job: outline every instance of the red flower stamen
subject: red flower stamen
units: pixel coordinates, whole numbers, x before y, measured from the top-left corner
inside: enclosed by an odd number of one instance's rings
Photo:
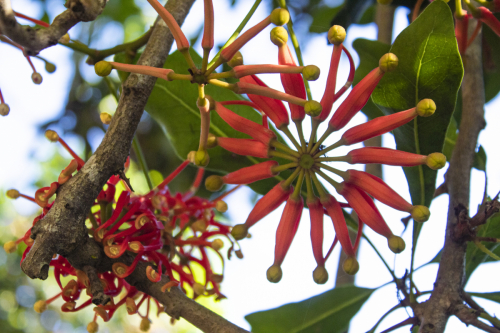
[[[58,178],[58,183],[62,185],[63,184],[69,180],[72,176],[72,173],[77,170],[78,166],[78,161],[75,159],[73,159],[68,166],[64,169],[63,169]]]

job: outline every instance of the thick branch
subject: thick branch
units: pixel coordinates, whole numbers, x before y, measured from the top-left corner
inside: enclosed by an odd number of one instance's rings
[[[10,5],[10,0],[0,0],[0,28],[1,32],[15,42],[23,46],[26,54],[32,56],[36,55],[42,50],[46,48],[57,44],[60,38],[66,34],[73,26],[80,22],[86,22],[95,20],[102,12],[106,4],[106,0],[67,0],[65,5],[68,9],[56,17],[50,26],[46,28],[37,29],[26,25],[20,25],[17,21]]]
[[[430,299],[416,308],[416,315],[420,317],[421,322],[420,333],[439,333],[444,331],[449,316],[457,312],[463,303],[461,296],[464,280],[464,272],[466,244],[466,239],[457,236],[457,232],[464,229],[463,222],[458,219],[465,210],[459,207],[469,207],[470,175],[477,141],[479,133],[485,126],[484,113],[484,91],[481,56],[481,39],[479,35],[468,49],[464,57],[465,71],[462,86],[463,111],[458,137],[447,174],[447,184],[449,196],[449,202],[448,219],[444,247],[435,286]],[[468,218],[460,220],[469,221]]]

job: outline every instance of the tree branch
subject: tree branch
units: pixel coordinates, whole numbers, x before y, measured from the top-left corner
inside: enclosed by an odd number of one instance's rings
[[[27,25],[20,25],[16,19],[9,0],[0,0],[0,27],[1,33],[5,35],[15,42],[23,46],[25,50],[26,55],[33,56],[38,54],[41,50],[57,44],[60,38],[66,34],[73,26],[80,22],[86,22],[95,20],[102,12],[106,4],[106,0],[67,0],[65,7],[69,8],[56,17],[49,27],[40,29],[33,28]]]
[[[111,271],[114,261],[105,255],[101,244],[88,236],[85,226],[85,220],[98,194],[111,175],[120,173],[130,152],[132,139],[141,117],[148,98],[156,81],[156,77],[131,74],[125,82],[117,109],[109,128],[99,147],[80,171],[59,189],[57,197],[47,215],[33,226],[31,236],[35,241],[21,266],[23,271],[31,278],[47,279],[50,262],[54,253],[62,254],[75,268],[92,273],[91,266],[99,272]],[[136,269],[126,280],[138,289],[154,297],[165,306],[166,312],[175,318],[183,317],[205,332],[246,332],[190,299],[179,288],[172,288],[171,292],[162,293],[160,289],[169,279],[164,275],[160,283],[152,283],[146,276],[146,263],[139,263]],[[163,20],[157,20],[150,39],[138,63],[140,65],[163,67],[173,42],[173,37]],[[178,22],[181,25],[195,0],[169,0],[166,7]],[[126,253],[117,260],[129,265],[133,260],[133,255]]]
[[[465,70],[462,88],[463,113],[458,136],[447,174],[447,184],[449,196],[449,207],[445,241],[437,277],[431,297],[427,302],[414,306],[415,313],[421,320],[419,333],[439,333],[444,331],[448,319],[451,314],[457,314],[464,305],[461,295],[465,279],[464,278],[465,253],[467,245],[467,239],[461,236],[460,231],[469,226],[464,226],[464,219],[468,225],[467,208],[469,203],[470,183],[470,174],[473,162],[476,145],[479,133],[485,127],[484,112],[484,87],[482,66],[481,45],[482,39],[479,35],[468,49],[463,60],[465,65]],[[469,25],[475,28],[475,23]],[[460,217],[465,214],[465,219]]]

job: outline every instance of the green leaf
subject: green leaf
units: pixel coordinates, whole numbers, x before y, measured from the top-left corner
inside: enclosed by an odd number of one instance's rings
[[[352,317],[358,312],[361,307],[370,296],[374,290],[372,289],[361,288],[351,285],[345,285],[334,289],[300,302],[287,304],[274,309],[253,313],[244,317],[251,325],[253,333],[280,333],[319,332],[340,333],[346,330]]]
[[[449,162],[451,159],[452,153],[455,146],[458,135],[458,131],[457,129],[456,122],[453,118],[447,130],[443,149],[443,153],[446,157]],[[487,158],[486,153],[483,147],[479,146],[478,150],[475,154],[474,158],[473,167],[481,171],[485,171]]]
[[[146,106],[146,110],[161,126],[181,159],[185,159],[190,151],[197,150],[199,141],[200,129],[200,117],[196,102],[199,93],[196,86],[187,81],[179,80],[168,82],[164,80],[157,80],[156,84]],[[261,159],[233,154],[219,147],[209,149],[210,161],[207,169],[216,171],[231,172],[261,162]],[[210,132],[217,136],[239,138],[249,138],[246,135],[233,129],[218,116],[216,112],[211,112]],[[244,98],[228,90],[208,84],[205,89],[206,93],[218,101],[233,100],[240,100]],[[178,52],[170,54],[164,67],[169,68],[180,74],[188,74],[187,67],[184,57]],[[286,172],[273,178],[259,181],[249,185],[252,189],[261,194],[267,193],[278,181],[283,179],[281,175],[287,176]],[[261,115],[248,106],[235,105],[230,107],[234,112],[246,118],[261,123]],[[190,52],[195,63],[201,63],[201,57],[195,53]]]
[[[473,165],[473,167],[481,171],[485,171],[486,166],[486,162],[487,158],[486,153],[483,147],[481,146],[479,146],[478,150],[475,155]]]
[[[325,6],[320,6],[315,9],[311,14],[313,20],[309,28],[309,32],[314,33],[325,33],[330,29],[331,25],[332,17],[333,19],[342,8],[344,6],[342,5],[335,7],[331,7],[324,5]]]
[[[484,72],[485,94],[485,101],[487,102],[494,98],[500,92],[500,43],[498,43],[498,37],[487,25],[483,24],[482,32],[483,38],[483,56]]]
[[[477,293],[479,292],[466,292],[471,296],[478,297],[500,303],[500,292],[479,293]]]
[[[358,54],[360,60],[360,64],[356,70],[353,82],[353,85],[355,85],[372,70],[378,67],[380,58],[390,50],[390,45],[377,41],[359,38],[359,39],[354,40],[352,45]],[[375,105],[370,98],[361,111],[369,118],[372,119],[384,115],[384,113]]]
[[[134,0],[123,0],[119,1],[115,1],[107,2],[104,10],[101,16],[109,16],[114,20],[119,22],[124,23],[126,19],[140,12],[140,10],[137,6]]]
[[[430,98],[434,100],[437,106],[436,113],[432,116],[425,118],[418,117],[413,121],[395,130],[394,133],[398,149],[424,155],[442,151],[446,133],[455,105],[457,94],[463,75],[463,69],[455,37],[454,30],[453,16],[448,5],[442,1],[434,1],[422,13],[417,19],[398,36],[390,51],[399,57],[399,66],[394,72],[388,73],[384,76],[372,95],[373,101],[384,109],[388,114],[414,107],[421,99]],[[424,166],[403,168],[409,184],[413,204],[421,204],[429,206],[435,189],[436,172]]]

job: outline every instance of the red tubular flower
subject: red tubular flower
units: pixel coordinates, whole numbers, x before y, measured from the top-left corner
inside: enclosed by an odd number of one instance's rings
[[[204,32],[202,42],[201,44],[203,49],[207,50],[211,50],[214,45],[214,12],[212,0],[204,0],[204,12],[205,16],[204,25]]]
[[[459,16],[455,12],[455,34],[460,54],[464,54],[467,48],[468,38],[468,24],[469,18],[465,11],[463,11],[463,15]]]
[[[334,46],[331,57],[330,66],[329,70],[325,89],[324,94],[321,100],[322,111],[319,116],[315,117],[315,119],[321,122],[327,119],[330,114],[333,105],[336,88],[337,73],[341,55],[342,54],[343,44],[335,45]]]
[[[188,50],[190,45],[186,37],[179,26],[175,19],[157,0],[148,0],[148,1],[161,17],[167,25],[171,32],[175,40],[179,51]]]
[[[493,32],[499,36],[500,36],[500,22],[494,15],[490,10],[484,7],[479,7],[478,6],[477,11],[478,14],[474,13],[474,17],[475,16],[484,23],[488,25],[493,31]]]
[[[283,126],[288,126],[289,122],[288,113],[283,103],[279,100],[272,98],[251,94],[247,94],[251,101],[258,105],[259,108],[273,121],[277,128],[281,128]],[[259,85],[263,87],[268,87],[261,80],[254,75],[240,78],[240,82],[243,82],[256,85]]]
[[[283,87],[286,93],[303,99],[307,98],[304,84],[302,76],[299,74],[285,74],[281,73],[280,76]],[[287,44],[284,44],[278,48],[278,61],[280,65],[284,65],[297,66],[294,60],[290,50]],[[302,106],[291,103],[289,103],[290,110],[291,116],[292,121],[301,121],[305,118],[305,114],[304,107]]]
[[[310,234],[313,252],[314,257],[317,265],[323,267],[325,263],[325,260],[323,256],[323,222],[324,210],[321,204],[319,199],[315,196],[314,200],[308,200],[307,205],[309,209],[311,226]]]
[[[245,155],[257,157],[262,158],[269,158],[269,146],[266,145],[256,140],[248,139],[240,139],[234,138],[218,137],[217,140],[218,145],[227,150],[236,154],[241,155]]]
[[[260,180],[269,178],[274,176],[278,174],[277,172],[273,172],[273,167],[278,165],[278,162],[271,160],[240,169],[221,177],[225,184],[248,184]]]
[[[153,76],[167,81],[171,81],[168,76],[170,73],[174,73],[174,71],[170,69],[152,67],[150,66],[127,64],[116,62],[109,62],[112,66],[115,69],[126,72],[141,74]]]
[[[321,200],[321,203],[325,208],[332,221],[335,230],[336,236],[342,246],[343,251],[350,257],[355,257],[355,252],[350,240],[349,233],[345,220],[342,209],[340,205],[336,199],[332,196],[328,194],[326,198]]]
[[[387,148],[375,147],[364,147],[366,148],[361,148],[350,151],[347,155],[348,159],[347,162],[351,164],[361,163],[363,164],[376,163],[388,165],[405,166],[415,166],[425,164],[428,157],[424,155],[420,155],[397,150]]]
[[[270,142],[270,141],[276,138],[276,134],[272,131],[265,127],[250,120],[238,115],[230,110],[226,108],[220,103],[216,101],[215,108],[218,115],[229,125],[236,130],[249,135],[255,139],[261,142],[267,146]]]

